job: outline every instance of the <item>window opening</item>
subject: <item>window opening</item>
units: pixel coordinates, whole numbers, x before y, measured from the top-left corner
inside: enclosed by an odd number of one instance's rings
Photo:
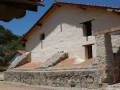
[[[85,47],[85,59],[87,60],[93,57],[92,50],[92,45],[88,45],[86,46]]]
[[[43,32],[40,36],[40,40],[44,40],[45,38],[45,34]]]
[[[92,34],[92,25],[91,21],[86,21],[88,22],[84,22],[83,25],[83,32],[84,36],[91,36]]]
[[[92,45],[86,47],[88,47],[88,59],[92,58]]]

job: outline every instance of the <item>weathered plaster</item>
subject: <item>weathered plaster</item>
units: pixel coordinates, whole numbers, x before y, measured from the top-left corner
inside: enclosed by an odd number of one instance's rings
[[[73,6],[64,6],[63,4],[63,6],[56,8],[46,19],[42,24],[42,27],[37,27],[35,32],[33,32],[31,36],[28,39],[26,43],[26,51],[31,51],[31,55],[32,61],[44,61],[48,59],[57,52],[60,51],[66,51],[68,52],[70,57],[78,57],[81,59],[85,60],[85,47],[83,47],[83,45],[88,44],[95,43],[95,38],[92,36],[87,37],[89,38],[83,36],[83,26],[82,24],[78,24],[89,20],[95,19],[96,20],[92,21],[92,29],[93,31],[97,30],[101,30],[115,26],[119,26],[120,20],[119,15],[118,15],[114,13],[101,10],[91,9],[83,10],[77,7]],[[45,39],[46,40],[40,41],[40,35],[41,33],[45,33]],[[96,55],[96,48],[97,47],[93,46],[93,57],[97,56]]]

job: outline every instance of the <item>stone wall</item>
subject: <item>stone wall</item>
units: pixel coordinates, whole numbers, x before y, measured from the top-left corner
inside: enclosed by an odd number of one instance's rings
[[[51,67],[55,65],[63,60],[67,59],[69,57],[67,52],[61,51],[60,51],[56,53],[44,63],[41,65],[40,64],[40,68],[46,68]]]
[[[106,79],[102,82],[109,83],[115,83],[119,81],[120,80],[119,77],[120,79],[120,74],[119,69],[120,71],[119,64],[120,60],[117,60],[118,56],[120,56],[120,53],[118,53],[120,44],[118,43],[120,42],[118,42],[120,38],[118,37],[120,36],[112,36],[112,40],[111,37],[109,34],[102,34],[95,36],[96,38],[96,47],[97,47],[96,51],[97,55],[95,61],[94,59],[93,65],[97,67],[97,68],[101,70],[105,70],[107,75]]]
[[[119,52],[120,48],[120,35],[111,35],[112,48],[114,54],[115,52],[117,54]]]
[[[96,51],[97,56],[96,57],[97,65],[101,68],[105,68],[106,66],[111,67],[113,62],[114,62],[113,57],[112,45],[111,40],[111,36],[108,34],[102,34],[95,36],[96,40],[96,48],[97,46]]]
[[[4,72],[4,77],[5,81],[13,82],[17,82],[22,83],[33,85],[41,85],[45,86],[60,87],[71,87],[88,88],[92,88],[92,90],[97,88],[101,88],[103,84],[102,85],[101,78],[103,77],[104,73],[103,71],[99,71],[96,69],[83,69],[79,70],[81,69],[71,70],[64,70],[60,69],[62,70],[58,70],[44,71],[22,71],[22,72],[18,70],[14,71],[10,71]]]
[[[120,38],[119,38],[120,36],[112,36],[111,38],[109,34],[101,34],[96,36],[97,55],[97,56],[92,66],[82,69],[84,68],[68,69],[61,69],[57,70],[53,69],[39,69],[41,68],[31,70],[27,70],[11,69],[5,72],[4,75],[5,81],[14,82],[24,83],[34,85],[39,85],[57,87],[71,87],[86,88],[90,88],[93,90],[97,89],[98,88],[105,88],[104,85],[105,85],[118,82],[120,77],[120,59],[119,61],[120,55],[120,49],[119,51],[120,43],[119,45]],[[63,52],[60,52],[56,54],[51,58],[49,59],[40,67],[49,67],[55,64],[68,57],[68,54]],[[19,60],[18,60],[19,62],[21,61]],[[112,41],[112,45],[111,43]],[[18,65],[20,65],[19,63]],[[104,84],[105,83],[107,84]]]
[[[12,64],[7,68],[9,69],[13,69],[14,68],[25,64],[31,62],[31,53],[29,52],[25,52],[27,53],[22,54],[18,59],[12,62]]]
[[[114,66],[115,80],[117,82],[119,82],[120,80],[120,35],[115,35],[117,36],[112,35],[111,40],[112,38],[112,47],[113,51],[114,61],[114,63],[115,61]]]

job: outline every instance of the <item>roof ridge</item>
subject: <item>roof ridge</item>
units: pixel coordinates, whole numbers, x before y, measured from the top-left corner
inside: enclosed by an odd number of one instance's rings
[[[81,5],[93,6],[94,8],[94,6],[107,7],[116,9],[120,9],[120,7],[113,6],[109,5],[111,6],[107,5],[104,5],[92,4],[78,3],[74,2],[68,2],[60,1],[56,1],[53,3],[59,3],[70,4],[74,4],[78,5],[76,4]]]

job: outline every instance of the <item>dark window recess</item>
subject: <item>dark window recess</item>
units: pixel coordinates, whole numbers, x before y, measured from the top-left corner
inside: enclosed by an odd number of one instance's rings
[[[24,47],[26,47],[26,45],[24,44],[21,45]]]
[[[87,45],[88,51],[88,59],[92,58],[92,45],[88,46]]]
[[[84,27],[84,36],[91,36],[92,34],[92,25],[91,21],[88,21],[83,23]]]
[[[44,40],[45,38],[45,34],[43,32],[40,36],[40,40]]]

